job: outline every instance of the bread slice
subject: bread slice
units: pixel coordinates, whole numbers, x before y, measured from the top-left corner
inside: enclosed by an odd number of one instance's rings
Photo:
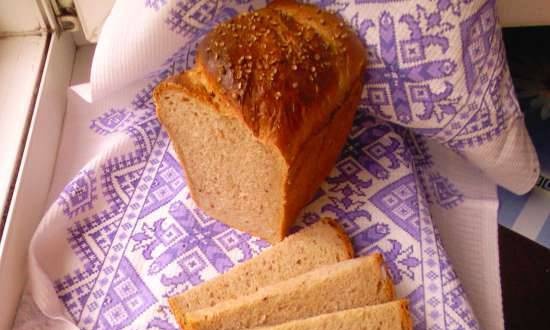
[[[231,330],[246,329],[261,326],[280,324],[289,321],[362,306],[382,303],[392,300],[394,295],[393,285],[383,264],[383,258],[379,253],[374,255],[348,260],[335,264],[321,267],[309,272],[279,283],[264,287],[253,294],[222,302],[212,307],[190,312],[184,315],[184,330]]]
[[[363,85],[363,70],[366,65],[365,51],[358,37],[339,17],[313,6],[292,1],[275,1],[266,7],[253,13],[243,13],[218,26],[205,36],[197,48],[196,64],[192,69],[167,79],[156,88],[153,97],[159,119],[168,133],[184,170],[193,200],[207,214],[229,225],[272,242],[280,241],[284,237],[302,209],[311,199],[333,167],[347,138],[359,103]]]
[[[233,268],[224,274],[189,290],[180,295],[169,298],[169,305],[178,322],[183,328],[183,317],[184,313],[203,308],[213,306],[222,301],[253,293],[261,287],[267,286],[299,275],[321,266],[336,263],[353,257],[353,249],[348,237],[334,220],[325,218],[310,226],[286,238],[281,242],[264,251],[257,256]]]
[[[368,306],[331,313],[285,323],[279,325],[257,328],[253,330],[412,330],[412,322],[408,308],[408,300],[397,300],[391,302],[372,306]]]

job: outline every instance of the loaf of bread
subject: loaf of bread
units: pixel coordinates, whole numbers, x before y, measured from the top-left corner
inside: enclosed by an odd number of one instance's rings
[[[307,272],[324,265],[336,263],[353,257],[353,250],[348,237],[333,219],[321,219],[320,221],[286,238],[281,242],[264,251],[257,256],[233,268],[224,274],[191,289],[180,295],[169,298],[169,304],[172,312],[182,329],[184,325],[184,313],[211,306],[223,301],[236,298],[239,296],[251,294],[259,288],[283,281]]]
[[[397,300],[388,303],[346,310],[293,321],[274,326],[262,327],[253,330],[412,330],[412,322],[408,308],[408,304],[407,300]]]
[[[159,84],[153,94],[158,118],[169,134],[184,170],[193,199],[207,214],[229,225],[272,242],[281,241],[301,210],[311,199],[332,168],[349,133],[362,90],[366,53],[358,37],[339,17],[308,4],[299,4],[292,1],[274,1],[264,9],[239,15],[213,29],[199,44],[194,67]]]
[[[348,309],[387,302],[393,299],[394,293],[393,285],[383,264],[383,258],[379,253],[370,256],[353,259],[322,267],[282,282],[261,288],[254,293],[234,299],[224,301],[212,307],[189,312],[184,315],[184,330],[237,330],[284,323],[290,321]]]

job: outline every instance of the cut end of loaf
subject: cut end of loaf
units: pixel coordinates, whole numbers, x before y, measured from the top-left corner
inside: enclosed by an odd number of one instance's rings
[[[177,79],[177,83],[171,82],[162,83],[155,92],[155,101],[157,108],[157,115],[169,134],[175,150],[184,168],[188,184],[194,201],[207,214],[231,226],[272,242],[280,241],[284,235],[279,228],[282,216],[284,177],[286,163],[277,149],[259,142],[249,129],[237,118],[224,115],[204,87],[186,78],[187,72]]]

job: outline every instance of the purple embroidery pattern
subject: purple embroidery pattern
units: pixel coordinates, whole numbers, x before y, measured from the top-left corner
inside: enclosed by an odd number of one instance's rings
[[[370,61],[362,103],[347,143],[338,162],[314,199],[304,211],[295,229],[309,225],[323,216],[336,217],[350,236],[359,256],[377,251],[383,253],[399,295],[408,297],[416,329],[479,329],[478,324],[432,224],[428,204],[435,203],[445,209],[456,207],[464,198],[454,183],[433,169],[433,161],[423,138],[432,137],[454,149],[462,150],[483,144],[502,133],[518,113],[494,13],[494,1],[465,0],[411,1],[358,0],[354,2],[329,0],[315,2],[347,16],[367,45]],[[167,60],[125,107],[109,109],[90,123],[90,129],[101,136],[120,134],[121,142],[95,169],[82,171],[61,193],[57,203],[69,224],[67,236],[75,261],[54,282],[55,290],[71,316],[81,329],[178,329],[167,308],[166,297],[186,290],[250,258],[268,246],[265,242],[240,232],[206,216],[194,205],[167,136],[155,118],[151,95],[153,89],[163,79],[193,65],[195,43],[211,26],[240,12],[262,6],[264,2],[195,0],[183,1],[145,0],[145,9],[162,16],[168,32],[181,36],[183,46]],[[412,127],[415,133],[380,120],[375,117]],[[459,57],[454,48],[457,37],[461,40]],[[460,83],[456,76],[465,77]]]
[[[145,0],[145,7],[153,8],[154,9],[158,11],[159,9],[165,5],[167,0]]]
[[[173,8],[171,8],[168,17],[165,22],[170,30],[184,37],[195,38],[199,37],[220,22],[238,14],[238,12],[235,7],[242,4],[246,4],[251,1],[242,0],[235,3],[220,1],[188,0],[183,1],[178,1]],[[263,4],[257,3],[258,7]]]
[[[122,258],[118,269],[112,283],[112,288],[107,295],[98,322],[97,329],[121,329],[130,324],[132,320],[131,316],[142,313],[155,303],[156,299],[142,280],[139,275],[126,258]]]
[[[366,115],[367,110],[362,109],[357,117],[346,147],[333,172],[322,187],[322,191],[303,214],[302,225],[310,224],[323,216],[336,216],[353,241],[354,247],[359,255],[380,252],[384,254],[387,266],[400,294],[408,296],[411,300],[411,308],[415,323],[415,329],[445,329],[448,321],[465,329],[478,329],[478,324],[469,308],[457,318],[449,315],[454,313],[452,305],[443,304],[454,294],[458,295],[456,299],[465,302],[464,292],[451,268],[440,244],[438,235],[432,224],[426,197],[419,181],[423,174],[415,170],[417,161],[429,170],[432,164],[429,155],[423,159],[409,152],[408,132],[380,122]],[[372,159],[367,157],[373,141],[384,146],[393,145],[391,154],[385,153],[385,161],[378,163],[377,171],[372,170]],[[442,270],[446,272],[455,281],[443,281]],[[377,176],[382,171],[388,175]]]
[[[369,250],[368,253],[379,252],[384,254],[385,259],[385,263],[395,284],[398,284],[402,282],[404,276],[406,276],[412,280],[414,280],[415,267],[419,266],[421,262],[418,258],[414,256],[414,249],[412,245],[405,249],[403,249],[401,243],[390,238],[388,241],[392,247],[386,251],[377,246]]]
[[[93,130],[97,133],[102,135],[106,135],[122,130],[124,127],[130,120],[134,113],[129,112],[125,109],[112,109],[105,113],[96,119],[91,122],[90,127]]]
[[[79,213],[84,212],[93,208],[93,203],[97,198],[97,191],[95,174],[93,170],[84,170],[71,182],[67,185],[58,198],[58,203],[63,209],[63,213],[67,216],[71,218],[75,217]]]
[[[411,1],[400,4],[396,1],[383,1],[389,5],[378,12],[369,7],[368,16],[354,8],[349,12],[344,9],[338,11],[343,15],[349,17],[352,25],[364,39],[369,57],[369,66],[366,72],[366,87],[363,94],[363,103],[369,112],[377,117],[411,127],[418,133],[435,139],[454,149],[462,150],[490,142],[508,127],[510,122],[521,115],[514,94],[503,49],[500,30],[497,26],[494,0],[481,1],[469,0],[441,0],[436,2],[422,1]],[[356,0],[356,4],[365,2]]]
[[[174,199],[177,195],[185,186],[182,172],[179,164],[174,157],[167,153],[166,153],[162,162],[160,163],[157,174],[153,180],[150,190],[146,197],[142,210],[140,214],[140,218],[143,218],[162,206]]]
[[[370,199],[373,204],[389,217],[400,227],[412,237],[418,240],[419,234],[419,222],[418,205],[415,177],[411,174],[400,179],[388,185],[379,191]]]
[[[434,164],[428,151],[426,144],[425,138],[420,135],[411,133],[406,136],[405,141],[408,145],[409,149],[413,156],[415,168],[415,172],[426,196],[426,201],[430,204],[436,204],[446,209],[454,208],[462,203],[464,199],[463,195],[448,178],[443,176],[433,168]]]
[[[367,70],[366,77],[367,104],[372,107],[372,111],[386,119],[394,119],[398,122],[408,124],[415,120],[429,120],[433,117],[439,124],[445,116],[454,114],[456,110],[454,106],[455,100],[449,98],[453,91],[453,85],[444,79],[445,89],[438,93],[433,92],[427,81],[449,78],[455,71],[457,65],[453,61],[446,59],[435,61],[426,61],[426,47],[433,45],[439,47],[445,52],[448,47],[448,41],[444,37],[423,35],[420,26],[412,15],[403,15],[399,21],[406,24],[411,32],[409,39],[398,42],[395,29],[395,18],[388,12],[383,12],[378,20],[379,32],[379,39],[378,46],[372,45],[373,49],[379,48],[379,56],[375,56],[384,64],[380,67],[373,67]],[[400,64],[399,55],[404,63],[424,63],[405,67]],[[396,113],[392,115],[387,113],[389,108]]]
[[[460,204],[463,200],[463,196],[461,192],[446,178],[436,172],[429,175],[429,186],[431,189],[431,196],[434,196],[434,201],[439,205],[447,209],[455,207]]]

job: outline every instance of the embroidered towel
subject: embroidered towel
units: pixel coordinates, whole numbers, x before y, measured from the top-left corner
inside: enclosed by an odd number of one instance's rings
[[[399,296],[409,298],[415,329],[503,329],[498,262],[495,182],[517,191],[525,191],[535,182],[538,165],[514,98],[492,0],[412,1],[354,0],[316,2],[343,15],[366,41],[370,61],[362,103],[351,133],[338,163],[309,206],[304,210],[298,226],[305,226],[324,216],[337,217],[351,237],[358,255],[379,251],[384,254]],[[64,320],[68,328],[95,329],[176,329],[176,325],[167,308],[166,297],[183,291],[225,271],[268,247],[265,242],[230,228],[204,215],[193,203],[167,136],[156,120],[150,92],[159,81],[192,65],[196,41],[214,25],[240,12],[266,5],[260,1],[164,0],[118,1],[106,22],[95,53],[90,85],[93,103],[86,102],[80,85],[69,92],[68,112],[52,191],[53,201],[29,247],[31,283],[35,302],[46,315]]]

